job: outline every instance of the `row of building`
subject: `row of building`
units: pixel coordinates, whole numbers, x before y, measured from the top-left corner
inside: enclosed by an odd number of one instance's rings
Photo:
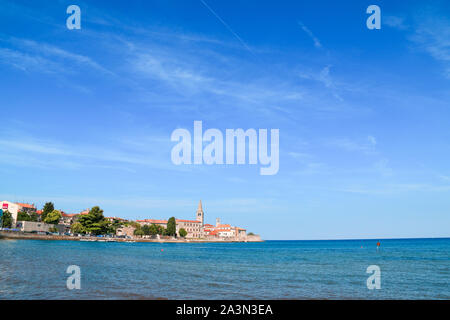
[[[202,206],[201,199],[195,215],[195,220],[176,219],[176,231],[179,236],[180,229],[186,230],[187,234],[186,238],[197,239],[218,239],[216,238],[231,240],[246,240],[247,236],[246,229],[221,223],[219,218],[216,219],[215,225],[205,224],[204,219],[205,215]],[[20,211],[29,214],[35,213],[40,218],[43,210],[37,210],[34,204],[20,203],[16,203],[8,201],[0,201],[0,209],[11,212],[13,222],[13,226],[19,230],[28,232],[35,231],[48,231],[50,226],[44,223],[42,219],[38,218],[38,222],[17,221],[17,216]],[[70,226],[77,221],[77,219],[83,215],[88,215],[90,208],[78,213],[70,214],[60,210],[62,215],[62,218],[57,226],[58,232],[70,232]],[[167,229],[168,220],[148,219],[135,221],[142,226],[155,224]],[[133,236],[135,228],[131,226],[124,226],[117,229],[117,235],[124,236]],[[127,220],[116,217],[105,217],[112,222],[115,220],[126,222]]]
[[[181,228],[186,230],[187,234],[186,238],[200,239],[204,238],[208,239],[215,238],[223,238],[235,240],[244,240],[247,236],[246,229],[229,225],[230,224],[221,224],[219,218],[216,219],[216,224],[214,225],[204,223],[204,219],[205,215],[202,206],[202,202],[200,200],[196,214],[196,220],[190,220],[176,219],[176,231],[178,235]],[[167,229],[167,220],[149,219],[135,221],[142,226],[155,224]]]
[[[55,227],[60,233],[70,232],[71,225],[77,221],[79,217],[88,214],[90,210],[89,208],[79,213],[70,214],[60,210],[62,216],[58,224],[54,226],[46,224],[41,220],[42,210],[38,210],[34,204],[24,203],[18,203],[7,201],[0,201],[0,209],[4,212],[8,211],[11,215],[12,219],[12,227],[21,231],[29,232],[34,231],[48,232],[51,227]],[[38,222],[26,221],[18,221],[17,218],[19,212],[24,212],[30,215],[36,214],[38,218]],[[117,217],[105,217],[111,222],[115,220],[124,221],[128,221]]]
[[[18,203],[7,201],[0,201],[0,207],[4,212],[6,211],[10,212],[13,220],[13,224],[17,224],[17,217],[19,212],[24,212],[30,215],[35,213],[39,218],[42,214],[42,210],[38,210],[34,204],[22,203]],[[61,223],[70,225],[78,216],[84,215],[89,213],[89,208],[80,213],[74,214],[68,214],[61,210],[60,211],[62,215]]]

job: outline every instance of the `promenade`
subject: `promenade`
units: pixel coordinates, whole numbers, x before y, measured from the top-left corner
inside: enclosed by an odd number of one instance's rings
[[[252,242],[263,242],[258,235],[246,240],[238,240],[218,238],[216,239],[195,239],[173,238],[147,239],[138,237],[128,238],[113,238],[86,236],[80,237],[76,236],[56,235],[42,235],[38,234],[13,231],[0,230],[0,239],[35,240],[54,240],[77,241],[106,242],[139,242],[162,243],[229,243]]]

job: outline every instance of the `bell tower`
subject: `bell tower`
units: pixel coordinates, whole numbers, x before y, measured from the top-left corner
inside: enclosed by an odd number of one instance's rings
[[[204,213],[202,208],[202,204],[201,200],[200,200],[197,211],[196,212],[196,220],[201,222],[201,226],[203,227],[204,223]]]

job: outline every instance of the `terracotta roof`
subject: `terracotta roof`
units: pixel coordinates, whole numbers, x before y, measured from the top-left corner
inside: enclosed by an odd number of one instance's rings
[[[15,203],[18,205],[24,208],[34,208],[36,207],[32,204],[22,203]]]
[[[190,220],[176,219],[176,222],[188,222],[197,223],[201,223],[200,221],[194,220]]]
[[[65,217],[73,217],[78,215],[80,214],[70,214],[62,213],[62,216]]]
[[[167,220],[163,220],[151,219],[145,219],[143,220],[136,220],[136,222],[142,222],[157,223],[167,223]]]

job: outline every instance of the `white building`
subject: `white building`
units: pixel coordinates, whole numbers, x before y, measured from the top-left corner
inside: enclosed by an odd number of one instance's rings
[[[22,211],[27,213],[36,212],[36,208],[34,204],[20,203],[15,203],[8,201],[0,201],[0,209],[2,209],[4,213],[6,211],[10,212],[13,220],[13,225],[14,227],[17,222],[17,214]]]

